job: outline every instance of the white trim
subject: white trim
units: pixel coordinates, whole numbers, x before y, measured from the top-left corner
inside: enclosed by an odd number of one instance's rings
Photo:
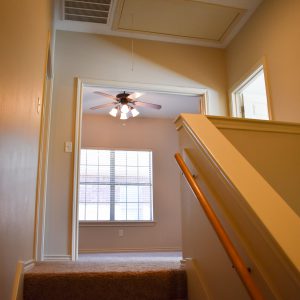
[[[32,259],[30,260],[26,260],[28,261],[23,262],[24,272],[26,272],[32,269],[35,265],[36,261]]]
[[[49,149],[50,141],[50,135],[51,113],[52,99],[53,83],[53,79],[48,82],[49,93],[45,98],[43,105],[43,113],[41,123],[41,133],[39,155],[39,164],[37,184],[37,204],[36,213],[37,215],[35,233],[35,260],[43,260],[44,250],[45,227],[46,207],[47,182]]]
[[[209,114],[208,99],[209,98],[208,95],[208,91],[206,90],[204,94],[200,95],[200,100],[199,98],[200,102],[200,114],[208,115]]]
[[[240,0],[235,0],[235,4],[228,4],[230,5],[243,10],[241,17],[231,26],[229,31],[225,33],[224,37],[221,41],[196,38],[192,38],[177,36],[172,36],[164,34],[152,34],[140,33],[133,31],[118,31],[113,21],[118,19],[118,12],[117,5],[119,1],[114,0],[111,5],[111,9],[107,23],[108,24],[101,24],[86,22],[79,22],[67,20],[64,20],[61,14],[62,10],[60,5],[56,5],[54,13],[55,18],[54,23],[55,29],[59,30],[75,32],[81,32],[93,34],[113,36],[146,40],[158,41],[165,42],[209,47],[222,48],[226,48],[234,37],[235,37],[257,8],[261,1],[247,1],[249,2],[241,5]],[[228,2],[228,0],[213,0],[219,4],[224,5],[223,1]],[[207,0],[201,0],[205,2]]]
[[[209,293],[207,288],[204,283],[204,277],[201,273],[199,266],[197,264],[196,260],[192,258],[185,258],[181,261],[186,271],[187,275],[187,280],[188,290],[189,300],[196,300],[200,299],[203,300],[207,300],[212,299]]]
[[[80,157],[81,141],[82,119],[82,94],[83,82],[78,78],[76,79],[77,85],[76,110],[75,130],[74,145],[74,162],[73,160],[74,168],[73,191],[72,219],[72,240],[71,245],[72,261],[76,261],[78,257],[78,234],[79,230],[78,217],[78,191],[80,176],[79,171],[80,173]]]
[[[205,99],[206,107],[209,107],[207,96],[207,89],[201,88],[186,87],[174,86],[151,84],[136,82],[110,81],[98,79],[80,78],[76,78],[76,113],[75,126],[74,149],[74,161],[73,159],[74,167],[73,192],[72,215],[72,237],[71,246],[72,260],[78,260],[78,235],[79,231],[78,210],[78,202],[77,200],[78,196],[79,176],[80,166],[79,168],[80,158],[81,141],[82,119],[82,96],[83,86],[97,86],[102,87],[134,89],[140,90],[182,95],[204,95]]]
[[[96,24],[84,22],[79,22],[67,20],[55,20],[55,29],[70,32],[77,32],[107,36],[111,36],[132,39],[132,38],[137,39],[162,42],[165,43],[169,43],[189,45],[197,46],[218,48],[222,49],[226,47],[227,43],[221,44],[223,43],[218,42],[201,40],[189,38],[178,38],[165,35],[152,35],[148,34],[148,35],[135,32],[125,32],[112,30],[108,28],[107,24]]]
[[[107,150],[124,151],[145,151],[152,152],[153,154],[153,149],[147,148],[139,148],[141,149],[135,148],[126,148],[110,147],[108,150],[108,147],[96,147],[90,146],[86,147],[84,146],[80,148],[83,149],[90,150],[88,149],[95,150]]]
[[[62,0],[61,3],[61,7],[62,5],[61,9],[62,13],[61,18],[63,21],[67,21],[65,19],[65,0]]]
[[[149,188],[148,197],[149,195],[149,203],[150,205],[149,210],[150,214],[149,219],[140,219],[138,215],[138,220],[127,219],[127,214],[125,219],[121,220],[115,219],[115,215],[111,216],[111,212],[108,220],[98,219],[99,215],[98,212],[95,220],[86,219],[87,215],[85,210],[82,220],[79,216],[79,224],[95,226],[143,226],[147,226],[146,223],[150,223],[154,220],[153,213],[154,209],[153,208],[153,191],[154,187],[153,180],[153,150],[146,150],[142,149],[138,150],[135,149],[119,150],[110,147],[103,149],[101,147],[97,148],[97,147],[90,150],[99,152],[103,150],[110,153],[110,182],[111,186],[116,186],[117,184],[114,177],[111,172],[116,173],[113,171],[115,168],[115,158],[113,163],[112,161],[111,154],[114,152],[126,152],[127,154],[130,152],[136,152],[140,153],[146,151],[150,162],[148,166],[149,182],[142,184]],[[86,211],[87,202],[86,204],[86,195],[83,197],[84,201],[80,203],[80,198],[78,201],[80,206],[84,206]],[[114,196],[110,195],[110,204],[114,203],[116,205]],[[87,150],[89,149],[81,146],[80,155],[81,155],[83,150]],[[141,196],[137,195],[138,200],[132,203],[138,204]],[[139,179],[134,183],[140,187]],[[89,155],[86,152],[86,158],[88,159]],[[98,164],[98,170],[102,166]],[[84,166],[88,167],[87,161]],[[129,186],[126,182],[125,186]],[[140,166],[139,162],[137,166]],[[126,162],[126,167],[128,166]],[[136,176],[139,178],[139,175]],[[82,182],[79,183],[82,185]]]
[[[113,17],[115,13],[116,8],[118,1],[116,0],[111,0],[110,8],[108,14],[107,24],[109,28],[112,28],[113,24]]]
[[[263,66],[267,65],[265,56],[260,59],[247,71],[230,87],[229,92],[232,93],[240,88],[246,80],[248,78],[258,69],[262,66],[265,67]]]
[[[140,82],[134,82],[118,81],[106,80],[87,78],[80,78],[81,83],[86,86],[93,86],[109,88],[114,88],[121,89],[121,88],[141,90],[150,92],[164,93],[181,95],[196,96],[201,95],[206,93],[207,89],[203,88],[186,87],[180,86],[174,86],[164,85],[152,84]]]
[[[300,134],[300,124],[294,123],[283,122],[275,121],[262,120],[252,119],[236,118],[232,118],[213,116],[206,116],[218,129],[225,129],[244,130],[249,131],[268,132],[279,133],[296,134]]]
[[[262,243],[262,247],[269,250],[269,257],[276,261],[276,265],[285,275],[285,281],[281,281],[280,285],[283,286],[291,283],[295,287],[300,288],[299,276],[299,261],[296,246],[298,246],[299,235],[297,231],[299,226],[299,218],[285,202],[248,162],[236,150],[230,143],[224,143],[224,136],[219,132],[213,131],[215,135],[212,140],[212,127],[203,116],[195,116],[187,114],[183,114],[176,120],[176,125],[178,129],[184,129],[193,141],[200,152],[201,157],[205,157],[218,177],[227,187],[234,205],[238,206],[245,219],[244,222],[251,224],[251,228],[257,231],[257,239]],[[227,154],[229,150],[234,152],[236,159],[234,173],[237,169],[239,174],[250,174],[247,179],[249,185],[250,179],[252,185],[257,187],[260,191],[264,189],[266,200],[270,203],[271,198],[274,205],[280,206],[280,210],[275,211],[273,207],[273,217],[280,214],[285,222],[285,229],[289,223],[289,226],[288,240],[279,230],[280,236],[274,227],[279,226],[274,223],[266,223],[262,217],[264,216],[263,209],[254,205],[249,202],[250,198],[245,198],[250,194],[246,190],[247,186],[233,181],[228,175],[234,176],[232,169],[230,170],[228,166],[233,164],[226,164],[224,156],[221,156],[216,144],[222,142],[226,149],[222,148]],[[274,274],[270,274],[263,262],[253,255],[253,251],[241,236],[239,232],[237,232],[241,244],[253,264],[259,275],[265,282],[274,295],[278,295],[279,281]],[[251,122],[257,122],[280,123],[267,121],[251,120]],[[271,217],[268,211],[266,220],[269,221]],[[289,247],[289,243],[294,243],[294,247]],[[255,213],[258,218],[253,218]],[[246,204],[243,200],[247,200]]]
[[[73,260],[71,255],[45,255],[44,257],[44,261],[71,261]]]
[[[263,69],[264,73],[265,83],[266,92],[267,96],[268,112],[269,116],[269,120],[273,120],[272,109],[272,101],[270,83],[269,78],[269,74],[267,61],[265,56],[264,56],[251,67],[250,70],[243,74],[243,76],[236,82],[235,82],[229,90],[229,104],[230,116],[235,117],[239,116],[239,113],[237,111],[236,98],[235,94],[241,87],[249,82],[255,75],[259,70]]]
[[[109,253],[128,252],[180,252],[183,250],[179,247],[153,247],[155,248],[149,247],[150,248],[145,247],[147,248],[104,248],[84,249],[79,249],[79,253],[81,254],[96,253]]]
[[[155,226],[157,222],[155,221],[79,221],[79,227],[148,227]]]
[[[264,69],[263,62],[261,62],[256,64],[256,68],[254,67],[252,67],[250,72],[247,73],[246,78],[242,79],[241,78],[240,84],[236,87],[235,91],[237,91],[243,88],[245,88],[249,86],[253,81],[258,74]]]
[[[48,163],[50,136],[51,115],[52,107],[53,77],[48,77],[52,75],[51,54],[51,33],[49,33],[47,47],[47,55],[44,75],[43,98],[41,121],[40,130],[39,145],[38,168],[37,180],[36,195],[35,227],[34,236],[34,258],[37,260],[43,260],[44,250],[45,226],[46,204],[47,179],[48,169]]]
[[[23,300],[23,283],[24,273],[28,271],[34,267],[35,263],[35,261],[31,259],[32,260],[24,261],[18,261],[17,264],[16,271],[14,279],[12,293],[11,300]]]

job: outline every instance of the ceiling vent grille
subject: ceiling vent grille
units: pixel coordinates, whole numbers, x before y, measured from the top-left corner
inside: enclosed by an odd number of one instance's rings
[[[107,24],[109,12],[111,4],[111,0],[64,0],[64,19],[67,20],[86,22],[96,23]]]

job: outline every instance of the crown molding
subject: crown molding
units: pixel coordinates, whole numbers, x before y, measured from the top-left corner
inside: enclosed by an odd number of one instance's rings
[[[171,43],[182,44],[206,47],[219,48],[226,48],[231,41],[237,34],[245,24],[262,1],[259,0],[253,1],[245,1],[242,3],[236,0],[202,0],[202,2],[213,4],[218,4],[222,3],[222,5],[235,7],[245,10],[242,15],[233,25],[220,41],[215,41],[197,38],[192,38],[176,36],[172,36],[163,34],[149,34],[130,31],[123,31],[116,28],[116,19],[118,15],[118,7],[122,1],[112,0],[112,5],[108,20],[108,24],[99,24],[84,22],[72,21],[64,20],[61,12],[62,4],[62,0],[55,0],[54,19],[54,30],[77,32],[95,34],[137,39],[138,39]],[[197,0],[190,0],[195,1]]]

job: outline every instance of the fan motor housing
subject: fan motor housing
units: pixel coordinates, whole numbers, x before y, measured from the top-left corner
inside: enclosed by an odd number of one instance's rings
[[[130,101],[126,98],[131,94],[124,92],[122,93],[120,93],[116,95],[116,98],[119,99],[120,103],[122,104],[126,104]]]

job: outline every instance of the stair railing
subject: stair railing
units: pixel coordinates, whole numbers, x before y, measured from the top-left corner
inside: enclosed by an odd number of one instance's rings
[[[246,288],[250,296],[254,300],[261,300],[265,299],[262,294],[260,290],[255,283],[250,275],[249,270],[234,246],[224,228],[210,205],[207,200],[184,161],[179,153],[175,153],[175,158],[184,175],[208,218],[216,233],[224,248],[240,278],[242,282]]]

